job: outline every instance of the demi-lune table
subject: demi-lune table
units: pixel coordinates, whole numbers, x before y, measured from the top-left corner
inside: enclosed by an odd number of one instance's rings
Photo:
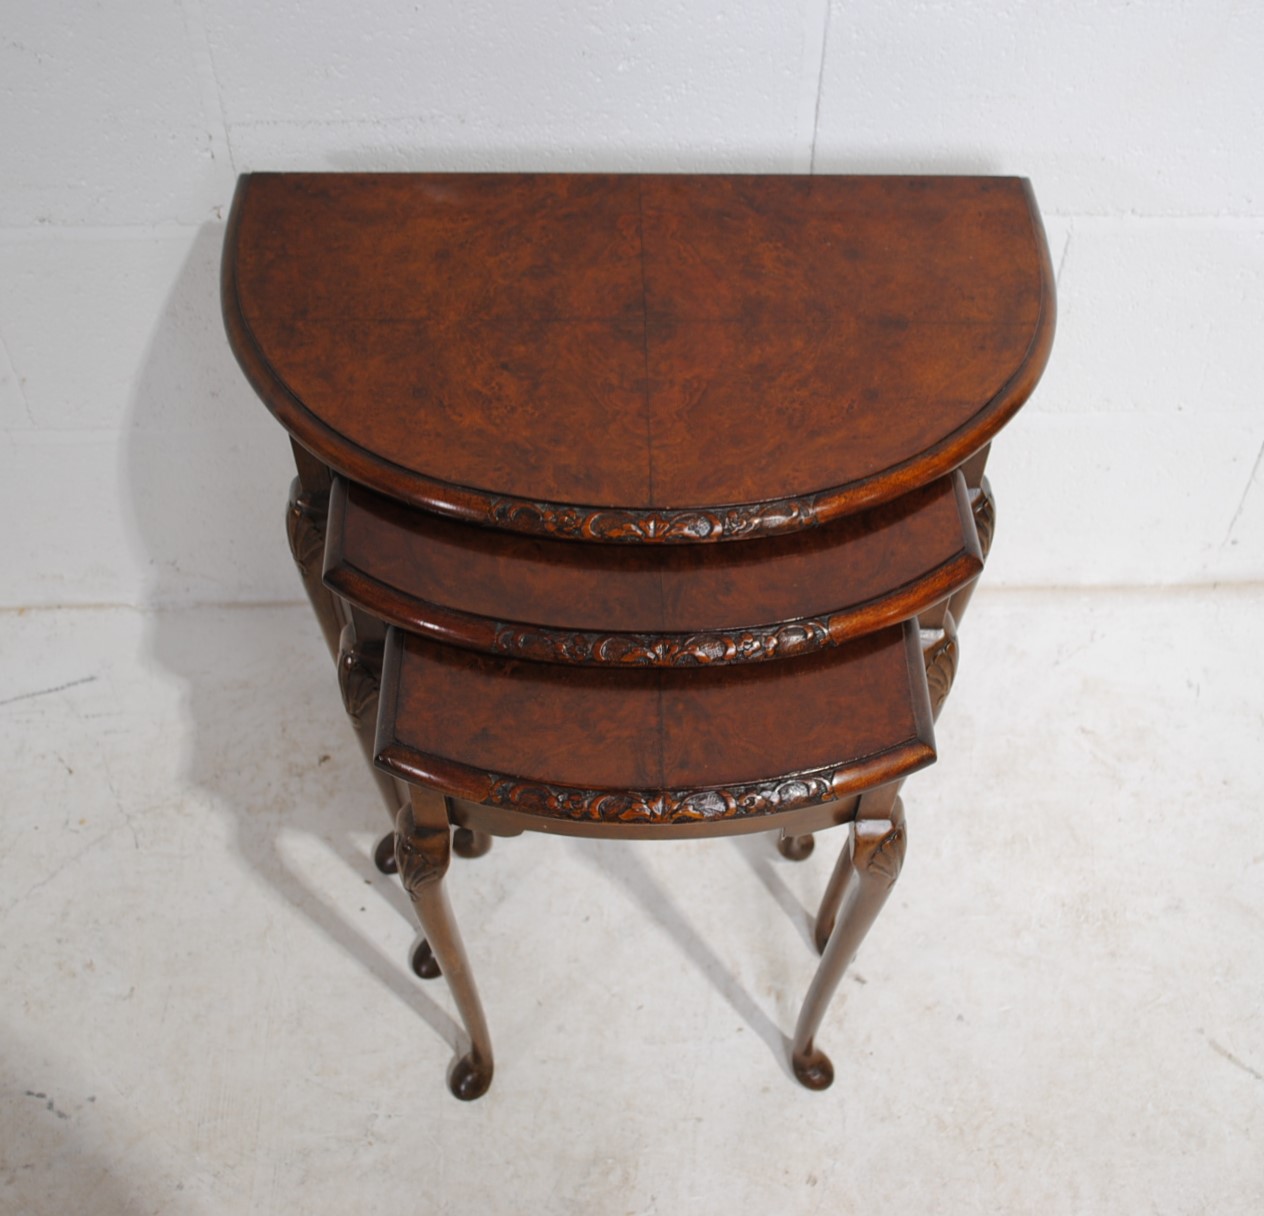
[[[1056,307],[1048,250],[1030,185],[1020,178],[498,174],[253,174],[241,178],[226,235],[221,292],[229,340],[247,378],[291,437],[297,469],[286,514],[290,545],[393,825],[375,860],[404,881],[424,932],[411,963],[420,977],[446,976],[470,1040],[448,1077],[457,1097],[478,1098],[492,1081],[491,1039],[442,881],[453,851],[477,857],[495,836],[524,832],[664,839],[774,830],[786,858],[804,858],[822,828],[848,828],[816,922],[821,961],[792,1038],[793,1072],[810,1089],[830,1085],[834,1067],[814,1041],[831,995],[899,873],[907,840],[900,785],[935,758],[933,726],[957,670],[957,630],[991,545],[995,508],[984,470],[991,440],[1033,391],[1051,351]]]

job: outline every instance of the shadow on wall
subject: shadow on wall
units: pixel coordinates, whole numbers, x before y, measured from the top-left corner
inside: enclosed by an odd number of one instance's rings
[[[144,600],[151,608],[207,603],[295,601],[302,593],[290,570],[281,519],[290,461],[287,441],[245,381],[226,343],[219,301],[219,268],[224,226],[208,223],[199,228],[156,324],[136,385],[123,452],[129,534],[150,572]]]
[[[159,317],[137,382],[124,449],[123,479],[130,499],[125,505],[132,542],[150,572],[144,602],[151,608],[205,603],[296,602],[302,595],[290,565],[280,520],[292,468],[285,435],[252,392],[227,346],[219,302],[219,268],[224,226],[207,223],[199,229]],[[412,150],[371,149],[330,153],[323,167],[344,171],[529,167],[565,169],[564,154],[506,148],[444,153],[440,159]],[[652,170],[680,159],[660,149],[638,148],[612,156],[600,149],[574,150],[569,156],[570,165]],[[984,157],[918,163],[919,172],[978,173],[997,169]],[[908,161],[870,159],[848,168],[872,172],[897,172],[908,169]],[[688,166],[702,173],[727,169],[722,157],[699,155]]]
[[[287,438],[248,385],[229,349],[221,318],[218,277],[224,227],[211,224],[201,227],[160,316],[137,387],[124,455],[131,530],[151,572],[145,600],[149,613],[144,647],[183,686],[184,781],[211,794],[233,825],[235,846],[252,876],[281,893],[374,978],[455,1045],[457,1028],[416,983],[401,960],[387,957],[324,892],[313,889],[286,859],[281,837],[295,831],[327,841],[352,870],[377,878],[361,837],[387,828],[386,819],[342,711],[336,677],[315,622],[296,636],[293,626],[303,590],[286,542],[284,516],[293,467]],[[411,910],[402,888],[382,881],[387,897],[412,924]],[[276,610],[234,611],[250,600],[270,602]]]

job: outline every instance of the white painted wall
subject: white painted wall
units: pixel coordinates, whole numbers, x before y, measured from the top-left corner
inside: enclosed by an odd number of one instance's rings
[[[106,6],[66,0],[7,0],[0,28],[0,606],[296,599],[280,521],[289,455],[283,435],[243,383],[223,340],[217,301],[217,254],[236,172],[254,169],[484,168],[1023,172],[1035,181],[1059,271],[1061,322],[1052,365],[1036,397],[997,444],[993,480],[1001,502],[992,584],[1180,583],[1264,578],[1264,71],[1264,8],[1237,0],[1036,3],[737,0],[353,3],[348,0],[137,0]]]

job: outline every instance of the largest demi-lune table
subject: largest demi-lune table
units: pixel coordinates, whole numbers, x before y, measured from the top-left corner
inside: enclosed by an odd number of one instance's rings
[[[806,856],[819,829],[848,826],[816,923],[822,959],[793,1035],[793,1072],[811,1089],[830,1085],[834,1068],[814,1041],[832,993],[899,873],[906,843],[901,782],[934,759],[933,725],[957,669],[957,629],[991,545],[995,509],[984,471],[991,440],[1033,391],[1050,353],[1056,309],[1048,250],[1030,186],[1021,178],[495,174],[253,174],[241,178],[226,235],[222,284],[227,335],[246,376],[291,437],[297,466],[286,518],[291,549],[337,667],[344,702],[364,744],[395,829],[376,851],[380,868],[401,873],[425,933],[412,958],[419,976],[446,975],[470,1039],[448,1078],[457,1097],[477,1098],[492,1081],[491,1039],[442,881],[453,851],[476,857],[494,836],[530,831],[627,838],[669,838],[775,830],[786,858]]]

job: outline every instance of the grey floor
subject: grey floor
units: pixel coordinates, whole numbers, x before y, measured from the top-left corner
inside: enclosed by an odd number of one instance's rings
[[[414,980],[404,964],[414,934],[401,890],[373,870],[368,854],[385,821],[342,716],[331,670],[304,606],[177,611],[73,610],[0,614],[0,976],[0,1211],[6,1213],[808,1213],[819,1212],[1258,1213],[1264,1210],[1264,708],[1259,657],[1264,591],[1024,593],[983,590],[964,625],[962,670],[939,729],[940,763],[907,785],[910,849],[901,882],[832,1006],[820,1039],[838,1068],[833,1089],[809,1094],[789,1078],[785,1042],[814,966],[808,920],[838,845],[826,835],[806,864],[781,860],[768,837],[682,844],[611,845],[533,837],[498,842],[489,857],[454,865],[450,884],[499,1052],[493,1091],[477,1104],[456,1103],[442,1083],[457,1035],[446,989]]]

